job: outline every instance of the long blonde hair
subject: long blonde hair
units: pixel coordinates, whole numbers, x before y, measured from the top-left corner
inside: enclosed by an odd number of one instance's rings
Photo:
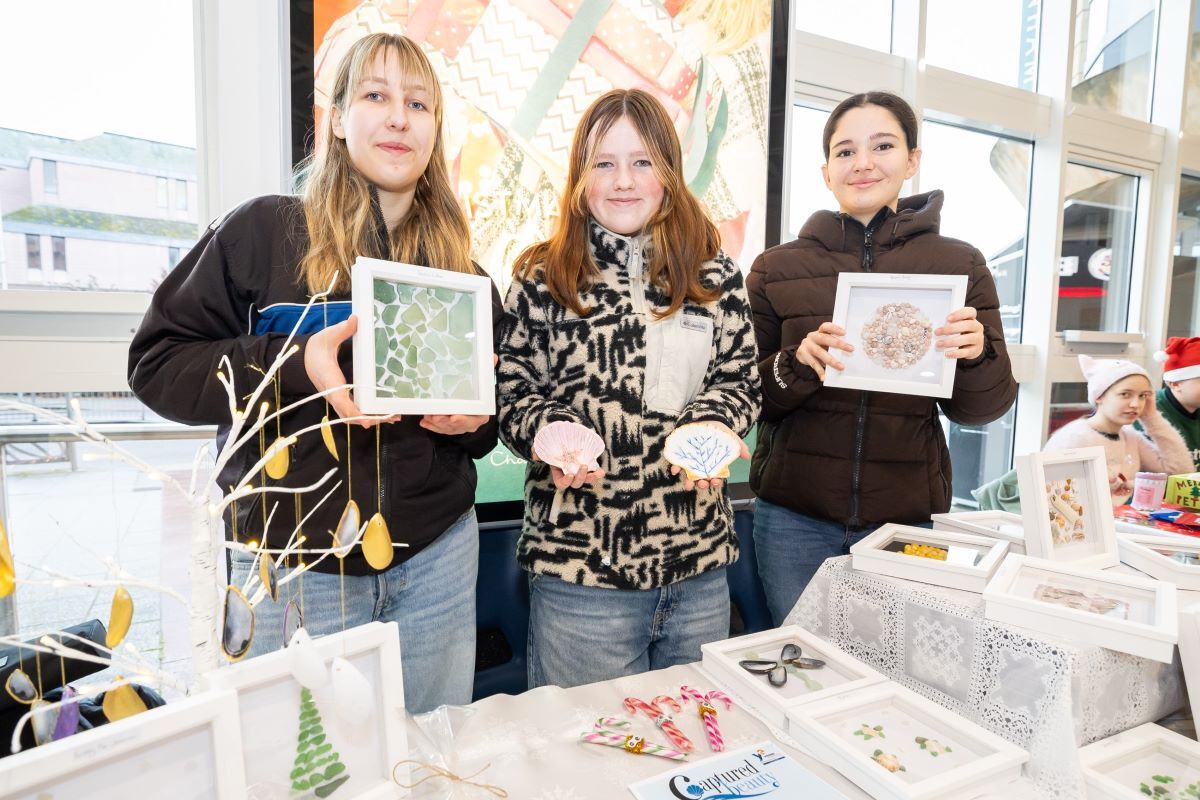
[[[620,118],[628,118],[647,149],[655,175],[664,187],[662,204],[645,225],[652,238],[648,279],[671,295],[670,307],[654,315],[661,318],[675,313],[686,299],[696,302],[710,302],[719,297],[719,290],[700,283],[700,267],[718,254],[719,233],[683,179],[681,145],[670,119],[660,102],[642,89],[615,89],[601,96],[585,111],[575,131],[569,161],[567,183],[560,202],[560,213],[550,239],[528,247],[514,262],[514,274],[525,278],[540,269],[548,291],[558,304],[584,317],[591,311],[582,305],[580,294],[600,273],[591,255],[587,195],[588,182],[600,141]]]
[[[337,68],[331,92],[331,108],[320,128],[321,145],[304,170],[302,196],[309,245],[299,267],[309,292],[324,291],[337,271],[336,294],[349,288],[349,268],[359,254],[467,273],[475,272],[470,253],[470,232],[467,219],[452,189],[443,146],[442,129],[443,99],[440,84],[428,59],[416,43],[401,35],[375,33],[358,40],[348,51]],[[417,187],[412,207],[402,222],[388,233],[388,253],[377,253],[370,183],[353,164],[346,142],[333,134],[334,107],[344,116],[362,79],[380,54],[398,59],[401,73],[420,82],[429,92],[435,117],[436,130],[432,154]]]

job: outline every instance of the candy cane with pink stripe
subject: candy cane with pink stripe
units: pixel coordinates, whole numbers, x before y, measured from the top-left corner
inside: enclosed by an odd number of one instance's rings
[[[653,755],[673,760],[687,760],[687,753],[658,744],[645,741],[642,737],[630,735],[624,732],[632,726],[630,722],[613,717],[604,717],[597,721],[592,732],[585,732],[579,737],[582,742],[620,748],[631,754],[638,755]]]
[[[714,701],[720,701],[724,703],[728,711],[733,708],[733,702],[726,694],[718,690],[703,693],[691,687],[684,685],[681,689],[681,696],[685,702],[690,699],[696,701],[699,707],[699,715],[705,726],[706,732],[710,747],[713,752],[723,752],[724,744],[717,719],[717,712]]]
[[[684,752],[690,752],[696,749],[694,745],[675,724],[671,716],[660,708],[660,703],[664,703],[675,711],[681,711],[682,707],[672,696],[661,695],[654,698],[650,704],[637,698],[626,698],[624,704],[627,711],[631,713],[641,711],[651,718],[654,722],[675,745],[678,749]]]

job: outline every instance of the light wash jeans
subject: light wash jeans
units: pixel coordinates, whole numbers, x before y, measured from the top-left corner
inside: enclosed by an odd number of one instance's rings
[[[701,660],[701,645],[729,637],[730,601],[725,567],[657,589],[629,590],[583,586],[545,575],[530,574],[530,615],[528,641],[529,688],[550,685],[570,687]]]
[[[475,601],[479,549],[477,517],[473,508],[451,525],[435,542],[410,559],[375,576],[344,576],[345,620],[342,616],[342,576],[311,571],[281,589],[278,603],[265,599],[255,608],[256,626],[250,656],[271,652],[283,647],[283,613],[290,587],[297,602],[302,580],[304,627],[313,636],[326,635],[373,621],[398,622],[406,709],[413,714],[428,711],[442,704],[464,705],[471,703],[476,651]],[[251,563],[243,554],[233,553],[232,583],[243,586]]]

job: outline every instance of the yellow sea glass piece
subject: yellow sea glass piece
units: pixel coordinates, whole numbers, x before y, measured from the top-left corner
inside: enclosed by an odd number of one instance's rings
[[[0,520],[0,598],[6,597],[12,593],[15,587],[15,569],[10,547],[3,523]]]
[[[102,705],[102,710],[109,721],[114,722],[149,710],[132,685],[124,684],[105,693]],[[119,675],[116,680],[122,680]]]
[[[276,601],[278,597],[278,584],[277,569],[275,564],[269,553],[263,552],[260,556],[259,576],[263,586],[272,601]]]
[[[322,439],[327,449],[336,461],[340,461],[329,417],[326,415],[322,419],[320,428]]]
[[[387,568],[393,560],[393,548],[387,523],[380,513],[376,512],[369,521],[362,539],[362,548],[365,559],[372,568],[379,570]]]
[[[265,470],[268,476],[274,480],[280,480],[287,474],[289,465],[289,447],[285,439],[280,438],[270,447],[276,451],[265,464]]]
[[[130,629],[134,608],[132,599],[128,591],[122,586],[116,586],[112,600],[106,638],[106,646],[110,649],[114,648],[122,642]]]

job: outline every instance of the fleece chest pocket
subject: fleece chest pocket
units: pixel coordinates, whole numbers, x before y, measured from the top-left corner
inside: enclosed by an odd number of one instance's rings
[[[695,314],[677,313],[663,320],[650,320],[647,329],[647,363],[644,399],[648,410],[677,415],[693,400],[702,387],[710,364],[713,336],[713,320],[709,317]]]

